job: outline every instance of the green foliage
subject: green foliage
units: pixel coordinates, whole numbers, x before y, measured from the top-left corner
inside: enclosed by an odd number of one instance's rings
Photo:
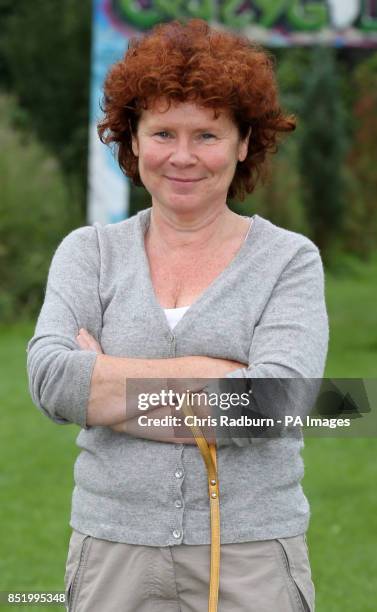
[[[85,209],[88,116],[89,106],[91,0],[66,0],[62,3],[58,0],[17,0],[17,4],[1,0],[0,15],[3,19],[0,28],[0,65],[4,63],[8,77],[6,82],[16,94],[23,110],[25,122],[33,127],[38,137],[59,161],[72,189],[80,189],[82,213]]]
[[[4,321],[36,314],[41,305],[49,264],[55,248],[65,234],[76,225],[81,225],[81,218],[78,214],[78,208],[66,187],[57,163],[42,147],[31,132],[16,131],[12,125],[12,117],[18,116],[18,110],[14,100],[3,94],[0,98],[0,138],[2,145],[0,152],[0,172],[2,193],[0,200],[0,319]]]
[[[337,73],[333,49],[315,48],[312,53],[310,70],[303,88],[303,101],[301,109],[302,126],[299,132],[299,166],[302,182],[302,200],[305,207],[312,238],[322,251],[325,257],[329,257],[330,250],[335,246],[343,228],[345,208],[343,173],[342,169],[347,146],[345,126],[345,111],[339,91],[339,78]]]
[[[302,95],[302,90],[303,84],[310,69],[311,57],[311,52],[309,48],[293,48],[273,49],[277,60],[276,68],[277,72],[277,81],[279,85],[280,94],[280,98],[283,108],[290,113],[296,114],[296,118],[299,118],[303,102]]]
[[[264,183],[259,184],[253,193],[245,198],[241,203],[234,201],[230,203],[232,210],[242,215],[251,215],[255,213],[267,218],[273,223],[291,230],[307,234],[308,230],[300,198],[300,189],[299,176],[297,170],[297,143],[291,134],[280,146],[278,153],[269,160],[269,169],[268,176]]]
[[[232,207],[237,213],[251,215],[255,213],[266,217],[274,223],[286,228],[303,233],[309,232],[305,211],[302,207],[297,157],[298,153],[297,146],[298,142],[297,133],[293,132],[285,137],[282,137],[277,154],[271,155],[268,160],[268,174],[266,180],[258,185],[254,193],[248,196],[243,203],[231,202]],[[277,78],[279,84],[281,105],[286,114],[295,114],[299,126],[300,122],[299,116],[302,103],[302,83],[304,76],[307,71],[310,57],[307,49],[273,49],[276,60]]]
[[[14,4],[13,0],[0,0],[0,83],[4,86],[10,86],[11,80],[7,59],[7,55],[6,34],[7,28],[8,18],[14,11]]]
[[[352,76],[353,89],[358,95],[354,97],[353,106],[353,126],[354,130],[352,144],[347,160],[347,168],[350,186],[348,202],[348,212],[345,225],[345,241],[347,249],[367,259],[377,246],[377,173],[376,169],[377,161],[377,52],[357,66]]]

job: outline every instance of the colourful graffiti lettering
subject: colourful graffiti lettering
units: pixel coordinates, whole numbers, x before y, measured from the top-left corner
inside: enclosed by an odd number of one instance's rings
[[[158,10],[151,8],[142,8],[137,0],[113,0],[113,9],[118,18],[125,22],[133,25],[140,29],[149,29],[161,21],[161,14]]]
[[[326,6],[321,2],[309,2],[304,5],[298,0],[291,0],[287,15],[288,22],[293,26],[293,29],[300,30],[317,30],[322,28],[328,24],[328,11]]]
[[[254,5],[262,11],[259,20],[260,25],[266,28],[273,26],[286,10],[290,4],[290,0],[255,0]]]
[[[216,15],[216,3],[212,0],[189,0],[186,4],[186,10],[189,15],[193,17],[204,19],[210,21],[214,19]]]
[[[377,0],[353,0],[353,4],[345,6],[342,0],[319,0],[315,1],[299,0],[257,0],[246,2],[242,0],[111,0],[110,4],[117,18],[136,27],[141,30],[149,29],[158,23],[174,19],[186,19],[192,17],[201,18],[211,22],[218,21],[228,27],[242,29],[254,24],[267,29],[272,28],[279,22],[283,22],[288,31],[318,31],[326,27],[357,27],[366,32],[377,32]]]
[[[244,0],[226,0],[221,2],[220,11],[220,20],[227,26],[234,28],[242,28],[255,21],[255,12],[249,8],[246,9]]]
[[[164,19],[173,19],[180,15],[182,11],[182,0],[155,0],[155,5],[160,14],[160,20],[162,15]]]

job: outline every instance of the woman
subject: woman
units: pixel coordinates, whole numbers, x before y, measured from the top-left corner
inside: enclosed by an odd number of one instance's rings
[[[156,378],[312,378],[323,376],[328,337],[321,259],[317,247],[305,236],[282,229],[255,214],[250,220],[229,210],[226,198],[252,192],[265,167],[267,153],[276,151],[277,136],[295,129],[294,117],[285,117],[279,105],[272,60],[261,48],[238,36],[213,30],[203,21],[193,20],[185,25],[175,22],[162,25],[131,45],[124,58],[112,67],[105,83],[104,119],[98,128],[102,141],[116,145],[120,167],[137,184],[143,184],[150,194],[152,207],[119,224],[79,228],[67,236],[57,249],[50,268],[45,300],[28,352],[30,387],[34,401],[55,423],[76,423],[82,427],[76,442],[82,450],[76,462],[71,521],[72,532],[66,570],[66,587],[71,611],[206,610],[208,593],[210,528],[207,483],[203,461],[193,438],[165,437],[155,428],[138,428],[138,408],[128,397],[125,411],[125,384],[132,379],[143,378],[142,389],[153,390]],[[238,445],[234,439],[218,446],[218,469],[221,491],[221,553],[219,611],[286,612],[314,609],[314,595],[306,544],[309,510],[300,482],[303,475],[302,438],[251,438]],[[153,407],[153,415],[171,415],[171,405]]]

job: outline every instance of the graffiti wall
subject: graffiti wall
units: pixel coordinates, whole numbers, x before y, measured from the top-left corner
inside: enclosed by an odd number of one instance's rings
[[[114,24],[130,26],[138,30],[145,30],[162,21],[194,17],[198,17],[214,23],[243,32],[253,38],[271,45],[289,45],[321,43],[329,43],[339,45],[377,45],[377,0],[329,0],[325,1],[295,0],[188,0],[110,0],[106,6]]]
[[[174,19],[203,18],[214,26],[235,30],[267,46],[301,46],[317,44],[334,46],[377,47],[377,0],[175,0],[93,0],[93,17],[90,144],[89,165],[88,222],[112,223],[127,217],[129,186],[127,180],[120,171],[110,150],[99,142],[96,130],[96,124],[101,115],[100,102],[102,95],[102,85],[109,66],[121,57],[126,50],[129,38],[149,29],[158,23]]]

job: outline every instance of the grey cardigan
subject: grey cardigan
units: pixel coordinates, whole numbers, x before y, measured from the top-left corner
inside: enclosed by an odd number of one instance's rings
[[[303,235],[283,229],[256,214],[248,237],[232,261],[190,307],[172,332],[153,291],[143,237],[150,220],[150,208],[120,223],[82,227],[70,233],[57,248],[50,267],[45,298],[33,337],[28,344],[27,359],[30,390],[34,403],[51,419],[59,424],[76,423],[82,428],[77,438],[77,444],[81,450],[74,467],[75,486],[72,500],[71,527],[98,538],[134,544],[157,546],[210,544],[210,521],[206,470],[197,446],[152,441],[114,432],[108,427],[86,427],[86,410],[96,353],[78,348],[74,338],[83,326],[99,340],[106,354],[133,358],[163,358],[198,355],[235,360],[252,365],[232,372],[229,377],[245,378],[322,377],[328,345],[328,322],[324,298],[324,279],[321,259],[317,247]],[[249,444],[225,443],[218,447],[218,470],[220,487],[221,543],[231,543],[293,536],[306,532],[309,519],[309,506],[300,484],[304,470],[300,452],[304,444],[301,437],[278,439],[252,438]]]

